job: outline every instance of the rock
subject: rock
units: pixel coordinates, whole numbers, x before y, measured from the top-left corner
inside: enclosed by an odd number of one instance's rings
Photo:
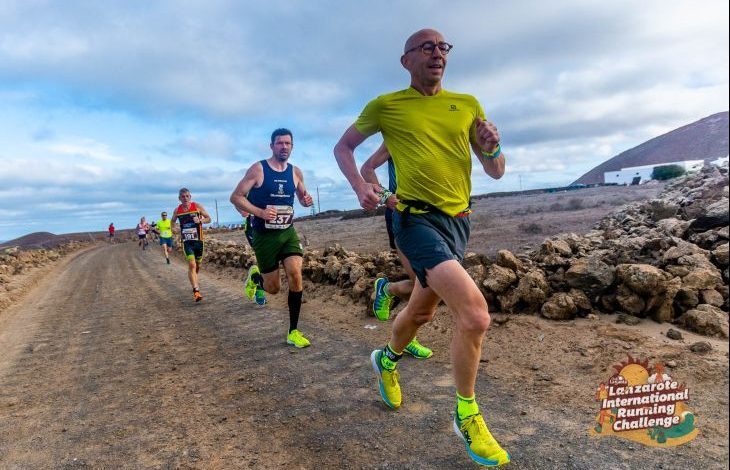
[[[583,311],[587,312],[592,310],[592,305],[589,298],[587,297],[585,293],[577,289],[570,289],[568,294],[572,299],[579,311]]]
[[[711,290],[707,289],[709,290],[704,290],[700,291],[700,298],[702,299],[702,303],[705,304],[711,305],[715,307],[721,307],[724,303],[724,299],[722,294],[716,290]]]
[[[667,235],[679,238],[683,238],[685,235],[690,224],[690,222],[681,220],[673,217],[671,218],[667,218],[660,220],[656,223],[656,227],[663,233]]]
[[[621,309],[633,315],[638,316],[646,309],[646,303],[642,297],[631,291],[628,287],[621,285],[618,289],[615,299]]]
[[[680,257],[697,254],[705,254],[709,253],[705,250],[692,243],[687,242],[683,240],[676,240],[677,244],[666,251],[662,256],[661,260],[663,264],[675,263]]]
[[[507,299],[502,299],[506,302],[502,305],[507,306],[511,309],[518,308],[521,313],[533,313],[537,311],[547,299],[548,285],[543,272],[539,270],[533,270],[526,273],[519,281],[517,286]]]
[[[511,269],[495,264],[487,267],[485,278],[482,284],[483,286],[492,292],[499,294],[507,290],[511,285],[517,281],[517,275]]]
[[[497,253],[496,264],[502,267],[515,271],[519,272],[525,270],[523,262],[518,259],[514,254],[507,250],[499,250]]]
[[[596,256],[591,256],[586,258],[575,260],[565,274],[566,282],[572,287],[581,290],[590,296],[602,293],[613,284],[615,277],[613,268],[602,261]]]
[[[729,263],[729,243],[725,243],[720,245],[712,251],[712,256],[717,265],[721,267],[727,267]]]
[[[485,279],[487,275],[487,269],[484,265],[480,264],[476,264],[466,269],[466,270],[469,275],[475,282],[478,286],[482,284]]]
[[[689,349],[693,352],[700,354],[705,354],[709,352],[713,349],[711,345],[707,342],[703,341],[699,341],[692,344]]]
[[[566,293],[560,292],[555,294],[546,302],[541,306],[541,313],[544,317],[555,320],[569,320],[575,318],[578,309],[570,295]]]
[[[678,323],[688,329],[707,336],[718,336],[724,338],[728,338],[728,314],[716,307],[705,304],[700,304],[694,309],[687,311],[679,318]]]
[[[670,339],[675,340],[679,340],[683,339],[682,333],[677,330],[671,328],[670,327],[666,333],[666,336]]]
[[[680,288],[675,298],[676,302],[686,310],[693,308],[700,303],[699,298],[698,292],[694,290],[686,288]]]
[[[550,254],[557,254],[563,257],[570,257],[572,254],[572,250],[570,246],[566,241],[558,239],[551,240],[545,240],[541,246],[541,252],[547,255]]]
[[[679,206],[673,203],[660,199],[656,199],[649,202],[648,212],[652,220],[659,221],[663,219],[674,218],[679,210]]]
[[[695,232],[702,232],[717,227],[727,226],[730,222],[728,202],[728,198],[724,197],[722,199],[706,207],[705,214],[695,219],[690,225],[689,229]]]
[[[697,269],[693,270],[688,274],[682,278],[682,287],[698,291],[708,289],[712,289],[723,284],[721,272],[713,267],[712,269],[706,268]]]
[[[617,317],[616,319],[616,323],[619,324],[624,324],[632,326],[637,325],[641,323],[641,319],[638,318],[624,313],[620,313]]]
[[[649,296],[666,290],[662,285],[669,279],[669,274],[653,266],[642,264],[623,264],[616,267],[616,273],[618,280],[628,287],[632,291],[638,294]]]

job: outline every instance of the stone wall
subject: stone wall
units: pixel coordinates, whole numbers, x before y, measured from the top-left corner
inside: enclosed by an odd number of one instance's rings
[[[463,264],[489,303],[490,311],[514,314],[539,314],[550,319],[565,320],[594,313],[621,313],[662,322],[673,322],[702,334],[728,337],[728,169],[711,166],[696,174],[677,179],[668,185],[658,198],[645,202],[628,205],[604,218],[589,232],[583,235],[563,234],[546,240],[536,250],[516,255],[503,249],[494,260],[474,253],[467,253]],[[374,278],[382,276],[397,280],[403,277],[399,261],[393,253],[358,254],[334,245],[321,252],[312,250],[304,255],[303,275],[312,282],[334,285],[348,292],[355,302],[369,304]],[[224,266],[246,268],[256,261],[252,251],[244,242],[221,242],[210,239],[207,250],[210,260]]]

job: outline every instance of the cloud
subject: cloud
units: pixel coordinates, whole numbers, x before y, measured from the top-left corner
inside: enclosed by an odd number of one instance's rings
[[[289,127],[295,134],[293,162],[303,168],[310,191],[319,186],[322,209],[358,205],[334,161],[331,148],[369,100],[378,95],[407,87],[410,79],[399,63],[405,38],[424,26],[439,28],[455,46],[449,58],[444,87],[476,96],[502,133],[509,171],[501,181],[490,180],[475,166],[474,192],[517,189],[517,185],[569,182],[603,160],[659,134],[728,108],[728,4],[717,0],[625,1],[486,2],[473,0],[446,3],[373,0],[367,6],[346,2],[308,2],[303,0],[232,2],[164,1],[144,4],[83,2],[5,1],[0,12],[0,138],[3,142],[0,195],[24,216],[24,229],[71,216],[92,225],[114,214],[120,227],[175,204],[177,188],[188,185],[205,204],[218,200],[221,216],[238,217],[227,202],[229,192],[250,164],[269,155],[268,136],[275,127]],[[381,142],[374,136],[356,150],[359,165]]]

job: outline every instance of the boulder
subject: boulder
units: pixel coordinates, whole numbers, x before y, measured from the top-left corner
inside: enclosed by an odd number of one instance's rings
[[[565,277],[567,283],[572,287],[581,290],[590,296],[602,293],[612,285],[615,277],[613,268],[602,261],[596,256],[590,256],[586,258],[575,260],[567,271]]]
[[[703,232],[718,227],[726,226],[730,223],[730,219],[729,215],[730,211],[728,204],[728,198],[724,197],[723,198],[705,208],[705,213],[694,220],[690,225],[689,229],[695,232]]]
[[[494,293],[499,294],[507,290],[511,285],[517,281],[517,276],[513,270],[499,265],[495,264],[487,267],[485,278],[482,284],[485,288]]]
[[[629,289],[628,287],[621,285],[617,290],[615,300],[621,309],[635,316],[641,316],[646,307],[646,303],[642,297]]]
[[[690,222],[671,217],[672,218],[666,218],[657,222],[656,226],[658,230],[667,235],[680,238],[684,237],[690,224]]]
[[[717,264],[718,266],[723,267],[727,267],[729,263],[729,244],[725,243],[718,246],[712,251],[712,255],[713,259]]]
[[[525,270],[523,262],[517,258],[514,254],[507,250],[499,250],[497,253],[496,264],[500,266],[511,270],[520,272]]]
[[[709,290],[704,290],[700,291],[700,297],[703,304],[711,305],[717,307],[721,307],[724,303],[724,299],[722,294],[716,290],[712,290],[708,289]]]
[[[713,267],[711,268],[706,268],[694,269],[682,278],[682,287],[698,291],[708,289],[713,289],[718,286],[721,286],[723,282],[721,272]]]
[[[570,295],[566,293],[560,292],[550,297],[542,306],[540,311],[541,315],[547,318],[555,320],[569,320],[575,318],[578,309]]]
[[[700,304],[694,309],[687,311],[679,318],[678,323],[688,329],[707,336],[718,336],[724,338],[728,338],[728,314],[716,307],[705,304]]]
[[[665,290],[662,285],[669,279],[669,274],[653,266],[642,264],[621,264],[616,269],[616,274],[619,281],[625,285],[632,291],[638,294],[646,296],[650,296]]]

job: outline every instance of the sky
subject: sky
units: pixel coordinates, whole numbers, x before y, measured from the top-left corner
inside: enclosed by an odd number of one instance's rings
[[[111,221],[118,228],[132,228],[142,215],[152,221],[177,207],[177,190],[185,185],[207,210],[222,223],[240,221],[228,198],[250,164],[270,156],[269,139],[274,128],[287,127],[295,134],[291,162],[303,169],[306,185],[323,210],[357,208],[357,199],[334,161],[332,147],[370,99],[408,87],[410,78],[399,62],[407,36],[424,27],[438,29],[453,46],[443,82],[445,89],[475,95],[500,132],[508,170],[501,180],[491,180],[474,159],[473,194],[566,185],[600,163],[651,138],[728,108],[729,14],[726,0],[611,1],[575,0],[495,2],[491,0],[439,1],[370,0],[366,2],[278,0],[218,1],[86,1],[0,0],[0,195],[6,207],[0,223],[0,241],[39,231],[62,233],[105,230]],[[357,149],[356,158],[360,165],[382,141],[376,134]],[[298,215],[311,210],[296,206]]]

